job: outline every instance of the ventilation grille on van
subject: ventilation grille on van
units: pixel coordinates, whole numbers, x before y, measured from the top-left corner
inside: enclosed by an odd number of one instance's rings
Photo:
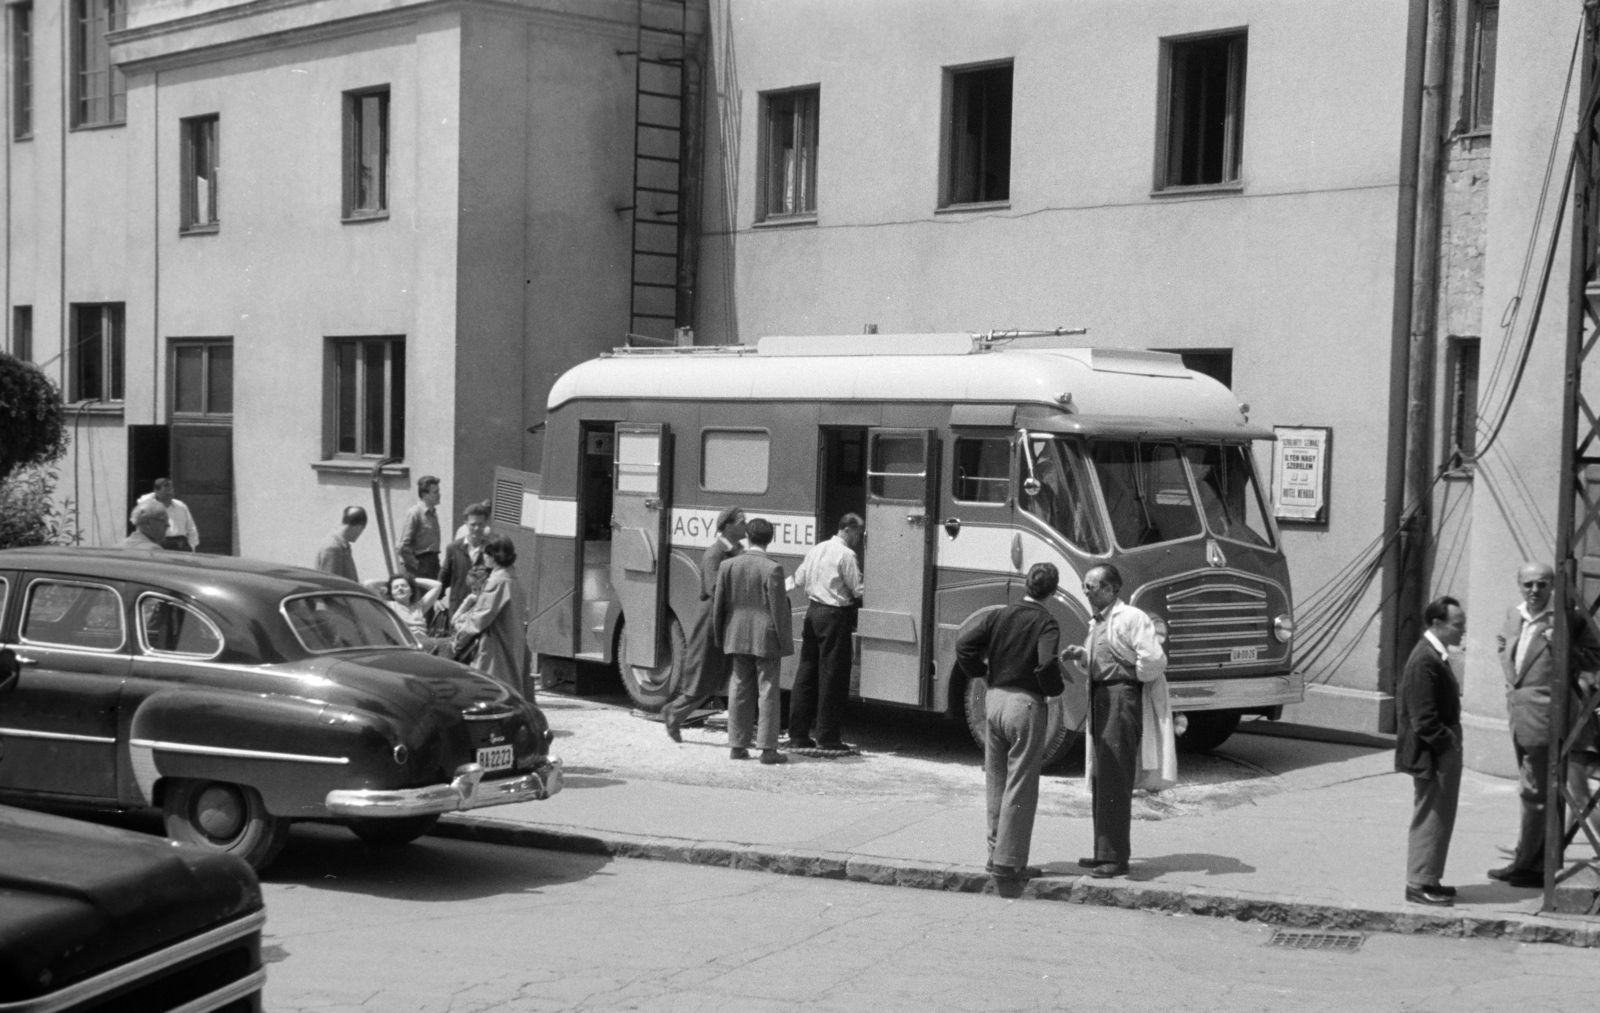
[[[492,506],[492,518],[495,523],[521,526],[522,521],[522,507],[523,487],[521,483],[513,479],[497,478],[495,482]]]

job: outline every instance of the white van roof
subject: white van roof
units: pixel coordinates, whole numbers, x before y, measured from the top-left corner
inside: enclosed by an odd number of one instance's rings
[[[1086,347],[1059,337],[1015,338],[958,333],[952,334],[787,336],[761,338],[755,345],[622,348],[574,367],[557,380],[547,400],[551,412],[572,400],[855,401],[1047,406],[1050,411],[1028,410],[1029,426],[1055,431],[1112,432],[1133,435],[1208,435],[1230,439],[1272,438],[1270,429],[1248,423],[1239,400],[1219,382],[1185,368],[1177,354],[1127,349]]]

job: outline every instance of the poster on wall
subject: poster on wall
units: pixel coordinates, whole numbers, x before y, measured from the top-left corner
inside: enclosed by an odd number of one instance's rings
[[[1280,521],[1307,523],[1324,523],[1327,519],[1330,479],[1331,428],[1275,426],[1274,430],[1277,437],[1273,451],[1273,472],[1272,495],[1274,515]]]

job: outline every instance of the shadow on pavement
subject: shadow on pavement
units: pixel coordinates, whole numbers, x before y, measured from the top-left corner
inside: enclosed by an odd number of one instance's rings
[[[515,893],[537,892],[546,887],[583,880],[599,873],[612,860],[604,855],[568,854],[428,837],[398,848],[371,848],[342,827],[315,824],[296,824],[282,853],[260,878],[269,883],[421,902],[445,902]]]
[[[1253,873],[1257,871],[1255,867],[1228,856],[1200,853],[1185,853],[1134,860],[1126,879],[1139,882],[1154,880],[1165,873],[1202,872],[1209,876]]]

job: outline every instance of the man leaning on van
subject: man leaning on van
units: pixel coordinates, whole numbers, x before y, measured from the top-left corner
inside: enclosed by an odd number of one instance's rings
[[[818,748],[829,751],[848,751],[841,737],[841,718],[848,695],[852,664],[852,637],[856,623],[856,608],[862,592],[862,577],[856,553],[862,541],[864,522],[858,514],[846,513],[840,520],[837,535],[814,546],[794,573],[793,584],[803,590],[810,601],[803,624],[801,654],[791,697],[789,736],[792,749]]]

